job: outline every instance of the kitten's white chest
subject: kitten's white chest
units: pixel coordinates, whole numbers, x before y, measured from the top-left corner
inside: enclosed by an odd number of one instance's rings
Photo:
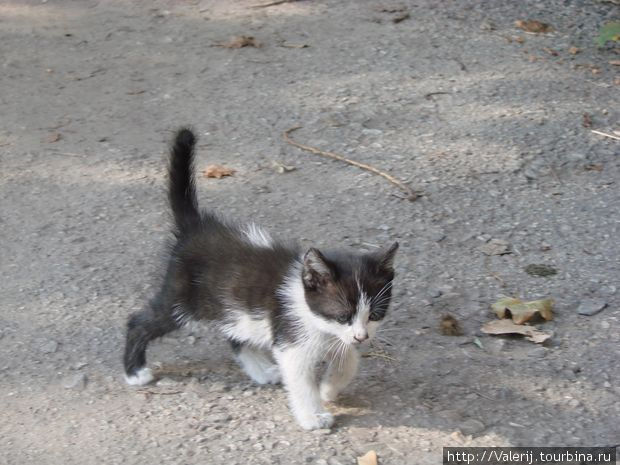
[[[228,338],[241,343],[247,343],[260,348],[271,348],[273,341],[271,325],[266,318],[256,317],[242,311],[231,311],[221,326],[221,330]]]

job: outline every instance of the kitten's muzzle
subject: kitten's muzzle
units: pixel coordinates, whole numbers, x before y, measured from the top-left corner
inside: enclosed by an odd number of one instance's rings
[[[354,340],[358,343],[361,343],[369,338],[368,332],[363,332],[365,333],[358,333],[353,336]]]

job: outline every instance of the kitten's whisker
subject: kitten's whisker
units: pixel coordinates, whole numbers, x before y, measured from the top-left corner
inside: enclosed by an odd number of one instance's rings
[[[384,343],[392,344],[392,341],[379,335],[375,335],[374,341],[375,340]]]
[[[379,306],[391,300],[391,296],[383,296],[379,301],[375,302],[372,303],[373,306]]]
[[[341,344],[342,350],[341,348],[341,353],[339,361],[339,371],[343,371],[342,370],[344,367],[344,361],[347,348],[347,346],[344,342]]]
[[[401,329],[399,328],[379,328],[376,332],[376,334],[386,333],[397,331]]]
[[[330,354],[331,358],[329,363],[333,362],[335,358],[335,348],[339,341],[339,339],[338,338],[334,338],[331,342],[331,343],[328,347],[323,358],[324,361]]]
[[[389,281],[389,282],[385,284],[379,292],[371,299],[371,303],[376,303],[377,298],[378,299],[386,293],[391,287],[393,283],[393,281]]]

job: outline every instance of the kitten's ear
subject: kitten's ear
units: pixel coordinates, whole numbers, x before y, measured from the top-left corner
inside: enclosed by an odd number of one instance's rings
[[[329,263],[320,251],[315,248],[310,248],[305,254],[303,260],[303,267],[302,278],[305,286],[311,289],[315,289],[334,279],[334,277],[332,269]]]
[[[378,258],[379,266],[383,269],[389,271],[393,271],[395,254],[399,247],[399,242],[394,242],[388,249],[378,252]]]

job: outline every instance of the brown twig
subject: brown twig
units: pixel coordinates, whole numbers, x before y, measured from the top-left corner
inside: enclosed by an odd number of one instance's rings
[[[596,130],[592,130],[590,131],[598,135],[599,135],[613,139],[618,140],[620,140],[620,137],[616,136]]]
[[[414,201],[421,195],[414,191],[403,183],[389,174],[382,171],[372,166],[349,159],[335,153],[321,150],[310,146],[304,145],[295,141],[289,137],[290,133],[301,128],[301,126],[296,126],[286,130],[283,134],[283,139],[288,143],[303,150],[319,155],[341,161],[378,175],[384,178],[407,194],[406,199],[410,201]]]
[[[431,100],[431,97],[435,95],[451,94],[449,92],[439,91],[435,92],[431,92],[424,95],[424,98],[428,100]]]
[[[495,401],[496,400],[492,398],[477,391],[473,390],[472,392],[481,397],[491,401]]]
[[[171,395],[183,393],[183,391],[176,390],[170,391],[158,391],[146,389],[141,389],[137,390],[137,392],[142,394],[149,395],[155,394],[156,395]]]
[[[262,4],[252,5],[251,8],[264,8],[279,5],[284,3],[288,3],[291,1],[295,1],[293,0],[277,0],[268,3]]]

